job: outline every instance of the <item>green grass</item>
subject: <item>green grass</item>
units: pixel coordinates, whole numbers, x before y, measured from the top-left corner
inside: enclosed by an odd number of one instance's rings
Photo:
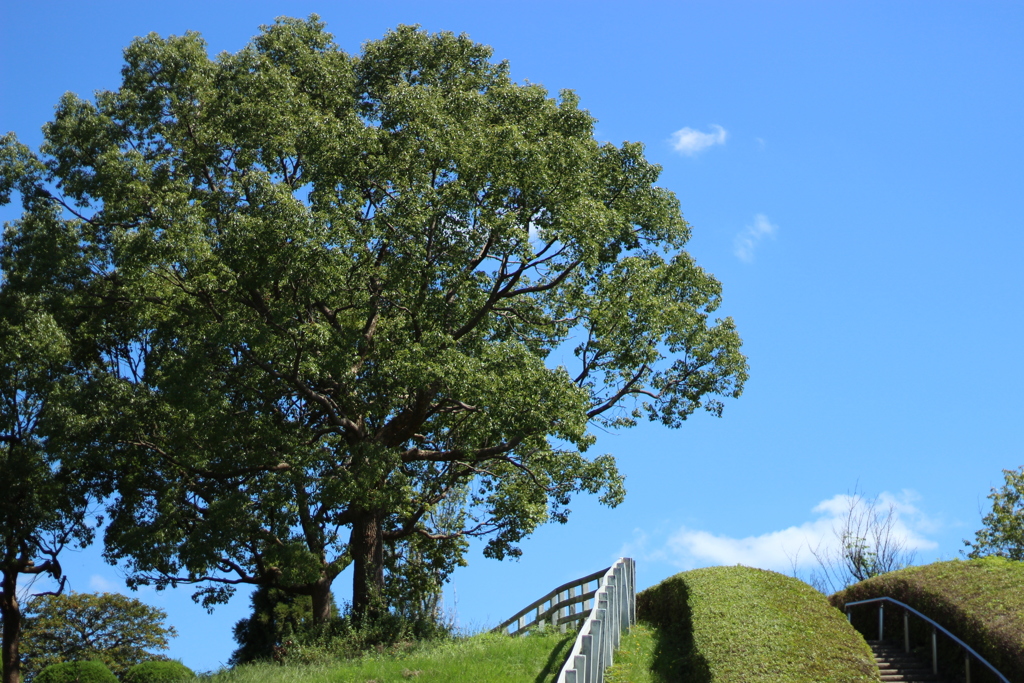
[[[987,659],[1011,680],[1024,680],[1024,563],[996,557],[974,560],[956,560],[909,568],[869,579],[832,596],[831,601],[838,607],[854,601],[883,596],[888,596],[907,604],[930,617],[958,636]],[[877,607],[867,607],[854,610],[854,624],[872,638],[877,637]],[[954,673],[962,670],[962,657],[958,648],[939,638],[943,651],[940,656]],[[902,638],[902,616],[897,609],[886,610],[886,638]],[[911,618],[911,643],[925,649],[931,634],[920,621]],[[979,667],[972,667],[972,680],[986,681]]]
[[[655,662],[660,660],[670,662],[678,660],[682,654],[675,640],[666,643],[659,629],[644,623],[637,623],[628,634],[624,634],[619,648],[614,655],[614,664],[606,673],[606,683],[655,683],[678,680],[671,671],[655,670]]]
[[[615,683],[671,683],[678,680],[690,683],[782,683],[848,683],[880,680],[869,647],[825,597],[801,581],[772,572],[738,566],[705,568],[676,575],[638,595],[638,617],[643,623],[624,639],[608,679]]]
[[[216,673],[212,677],[193,680],[204,683],[386,683],[396,682],[437,683],[459,681],[486,683],[545,683],[554,680],[572,645],[575,634],[542,633],[518,638],[495,634],[486,634],[423,645],[403,654],[368,655],[359,659],[312,665],[279,665],[267,663],[245,665]]]

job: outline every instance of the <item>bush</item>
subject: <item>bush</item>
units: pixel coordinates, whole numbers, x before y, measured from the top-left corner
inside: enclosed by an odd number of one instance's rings
[[[169,660],[152,660],[143,662],[131,667],[123,679],[124,683],[172,683],[196,676],[194,672],[179,661]]]
[[[34,683],[118,683],[117,679],[107,666],[99,661],[82,661],[80,662],[64,662],[48,666],[35,676]]]
[[[454,629],[440,614],[411,617],[384,610],[372,618],[366,617],[359,623],[346,606],[344,615],[319,626],[310,626],[294,634],[275,648],[274,660],[280,662],[311,664],[334,660],[360,657],[368,652],[398,654],[417,648],[418,644],[450,638]]]

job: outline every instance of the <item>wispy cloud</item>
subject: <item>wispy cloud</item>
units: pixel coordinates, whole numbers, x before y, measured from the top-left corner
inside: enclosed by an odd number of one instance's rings
[[[754,251],[759,242],[766,237],[774,237],[778,230],[778,226],[771,223],[764,214],[756,214],[752,225],[746,226],[734,239],[734,254],[742,261],[749,263],[754,260]]]
[[[859,499],[846,494],[840,494],[821,502],[811,510],[815,518],[793,526],[759,535],[739,538],[682,527],[671,534],[664,546],[652,554],[684,569],[713,565],[743,565],[781,571],[812,568],[816,563],[812,549],[820,553],[838,548],[840,542],[837,533],[850,509],[851,503],[857,503]],[[877,506],[884,511],[892,509],[894,517],[892,538],[903,543],[906,550],[915,551],[933,549],[938,545],[924,536],[936,529],[937,524],[921,512],[913,503],[917,497],[912,491],[904,491],[898,496],[888,493],[881,494],[877,500]],[[646,545],[647,539],[643,537],[641,545]]]
[[[703,132],[687,127],[681,129],[672,134],[671,141],[674,149],[678,152],[692,156],[714,145],[724,144],[728,136],[727,132],[721,125],[711,124],[712,132]]]
[[[103,592],[113,593],[120,592],[122,587],[118,584],[98,574],[92,574],[89,579],[89,586],[92,591]]]

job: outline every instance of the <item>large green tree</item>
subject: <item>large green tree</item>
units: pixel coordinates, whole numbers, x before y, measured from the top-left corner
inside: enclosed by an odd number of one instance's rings
[[[207,604],[223,599],[236,584],[269,586],[312,598],[314,620],[329,618],[331,583],[351,563],[355,614],[380,608],[389,566],[430,584],[461,562],[467,536],[487,536],[486,556],[518,555],[517,543],[544,521],[565,522],[571,495],[586,491],[615,506],[625,493],[612,456],[586,457],[593,426],[625,428],[644,416],[674,428],[700,407],[720,415],[722,398],[741,394],[747,366],[731,319],[713,319],[721,286],[683,250],[691,232],[672,193],[655,185],[661,168],[645,160],[640,143],[600,144],[593,137],[594,120],[569,90],[552,99],[541,86],[511,82],[507,64],[490,62],[491,50],[464,37],[401,27],[352,56],[341,51],[315,15],[307,20],[278,19],[238,53],[209,58],[200,35],[139,38],[126,49],[122,86],[88,101],[69,94],[60,103],[41,150],[48,172],[36,191],[60,208],[69,230],[76,231],[92,276],[88,285],[108,376],[89,400],[108,417],[104,439],[92,438],[117,472],[119,492],[105,538],[108,558],[126,561],[135,583],[197,583]]]

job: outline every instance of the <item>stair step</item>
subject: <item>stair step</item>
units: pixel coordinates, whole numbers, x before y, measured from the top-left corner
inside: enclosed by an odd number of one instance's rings
[[[941,682],[946,680],[932,673],[931,665],[920,658],[890,643],[875,641],[867,641],[873,652],[882,682],[905,682],[910,683]]]

